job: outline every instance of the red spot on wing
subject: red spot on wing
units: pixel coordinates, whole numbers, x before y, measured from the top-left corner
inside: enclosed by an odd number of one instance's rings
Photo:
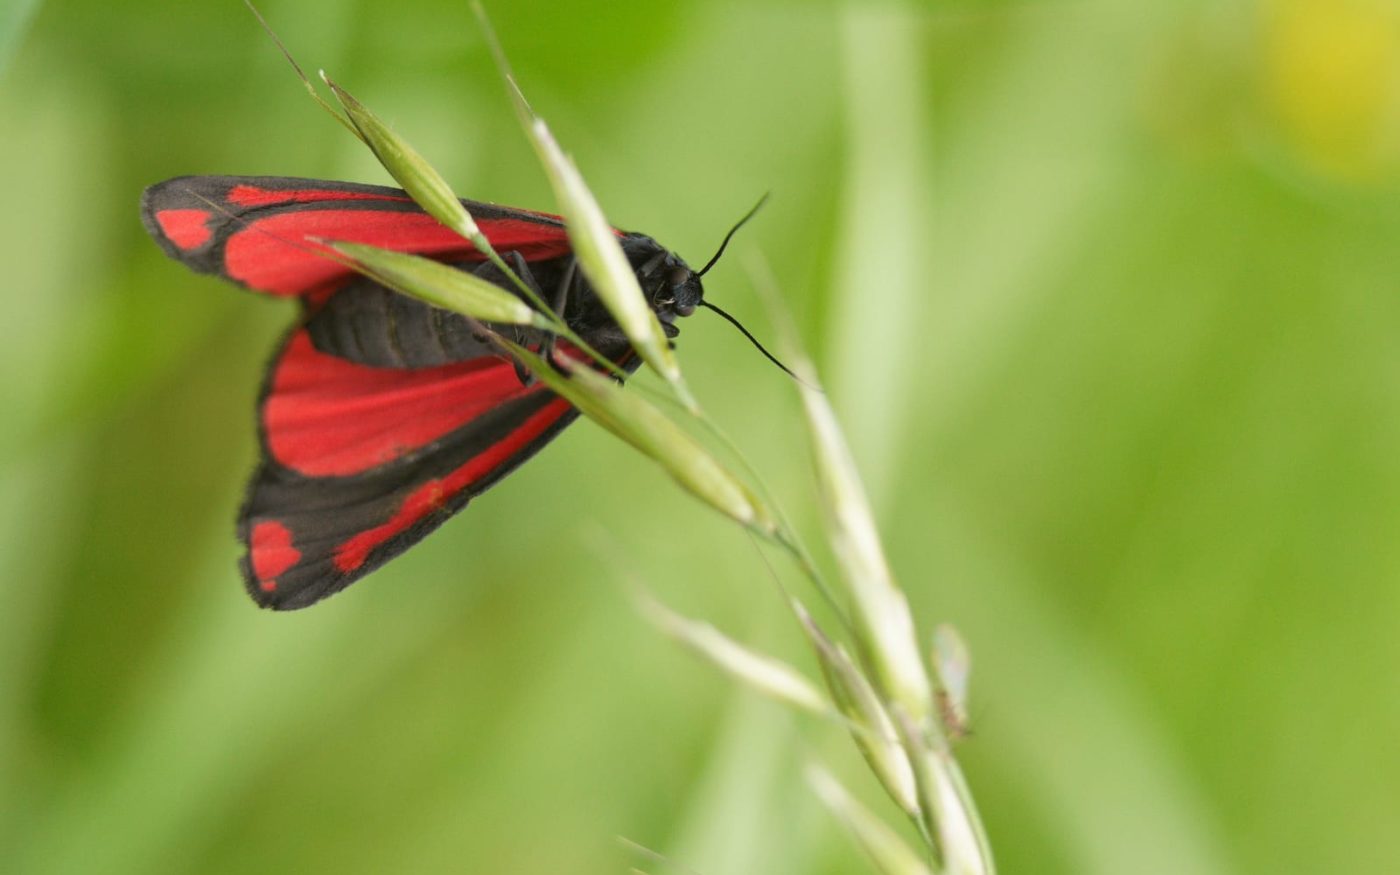
[[[283,524],[273,521],[265,521],[257,524],[253,529],[250,540],[250,558],[252,567],[262,589],[270,592],[276,589],[276,578],[297,563],[302,555],[292,544],[291,532]]]
[[[294,189],[284,190],[268,189],[246,184],[239,184],[230,189],[227,195],[228,202],[241,207],[259,207],[292,203],[308,203],[329,201],[368,200],[411,202],[411,198],[407,196],[395,196],[377,193],[329,189]]]
[[[541,389],[539,385],[522,387],[511,365],[493,356],[436,367],[407,370],[363,366],[317,351],[305,330],[294,335],[276,366],[262,414],[268,449],[277,462],[304,475],[317,477],[353,475],[380,466],[439,439],[500,404]]]
[[[393,517],[384,524],[357,534],[340,545],[336,550],[333,561],[337,569],[346,573],[356,570],[366,561],[371,551],[407,529],[442,506],[451,498],[489,474],[514,456],[542,434],[569,409],[568,402],[557,399],[535,413],[510,434],[443,478],[428,481],[407,496]]]
[[[212,234],[206,223],[210,216],[209,212],[199,209],[170,209],[157,212],[155,218],[165,236],[180,249],[188,251],[198,248],[208,242]]]
[[[449,260],[480,261],[485,259],[470,243],[426,214],[417,212],[363,210],[305,209],[258,218],[229,237],[224,254],[227,275],[251,287],[276,294],[297,295],[349,272],[345,266],[324,256],[306,238],[364,243],[394,250],[422,254]],[[564,227],[517,219],[482,221],[481,228],[498,252],[519,251],[527,261],[557,257],[571,251]]]

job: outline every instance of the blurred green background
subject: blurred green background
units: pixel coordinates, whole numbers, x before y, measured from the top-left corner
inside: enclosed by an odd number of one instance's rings
[[[1369,1],[882,3],[516,0],[489,5],[527,93],[575,157],[616,224],[646,231],[698,263],[761,191],[776,193],[733,257],[706,278],[709,295],[770,338],[744,259],[764,252],[828,379],[877,503],[891,556],[924,630],[952,620],[974,648],[973,731],[961,753],[1005,873],[1400,872],[1400,199],[1400,8]],[[887,815],[840,730],[799,719],[737,688],[660,637],[637,617],[620,582],[626,568],[679,608],[813,669],[749,541],[596,428],[583,423],[411,553],[330,602],[290,616],[255,611],[236,578],[232,518],[255,453],[251,410],[262,365],[293,309],[193,275],[161,255],[136,217],[142,187],[178,173],[243,173],[386,182],[367,152],[315,108],[241,4],[4,0],[0,12],[3,315],[0,327],[0,869],[8,873],[603,872],[663,868],[616,843],[624,835],[703,875],[868,871],[801,781],[803,762],[825,758]],[[461,0],[264,2],[264,12],[308,68],[324,67],[416,143],[466,196],[543,209],[552,202]],[[721,321],[702,314],[684,324],[683,363],[700,396],[812,527],[807,463],[792,388]]]

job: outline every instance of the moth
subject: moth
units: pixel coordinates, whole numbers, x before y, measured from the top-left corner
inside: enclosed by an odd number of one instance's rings
[[[402,190],[371,185],[277,177],[185,176],[150,186],[141,198],[143,225],[167,254],[199,273],[217,275],[254,292],[298,300],[301,313],[274,355],[264,378],[256,413],[260,455],[238,516],[237,534],[245,549],[240,565],[247,590],[259,606],[281,610],[306,607],[342,589],[409,548],[540,450],[578,416],[575,408],[523,372],[466,318],[394,292],[328,257],[306,240],[362,243],[432,257],[517,292],[510,280],[467,241],[428,215]],[[581,271],[559,216],[466,200],[462,201],[493,246],[587,344],[630,374],[639,359]],[[675,321],[706,305],[737,325],[728,314],[704,300],[701,277],[719,258],[741,219],[707,265],[698,271],[646,234],[615,231],[651,307],[670,338],[679,334]],[[536,349],[553,341],[531,328],[512,338]]]

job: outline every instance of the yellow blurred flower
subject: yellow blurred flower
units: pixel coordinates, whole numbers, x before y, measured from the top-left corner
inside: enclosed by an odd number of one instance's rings
[[[1369,181],[1400,168],[1400,45],[1400,7],[1384,0],[1266,0],[1263,6],[1261,67],[1263,96],[1282,133],[1299,158],[1323,173],[1355,181]]]

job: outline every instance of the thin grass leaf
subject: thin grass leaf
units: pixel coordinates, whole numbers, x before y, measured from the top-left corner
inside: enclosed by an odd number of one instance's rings
[[[921,722],[932,714],[931,685],[919,653],[907,600],[892,578],[858,472],[825,394],[803,385],[798,388],[804,402],[830,541],[851,595],[859,642],[873,663],[884,694]],[[798,368],[813,386],[818,384],[808,362],[798,359]]]
[[[638,394],[624,391],[618,383],[571,358],[559,356],[570,374],[562,374],[530,351],[503,340],[503,345],[551,389],[566,399],[583,413],[658,463],[685,489],[715,509],[768,538],[777,530],[773,515],[744,483],[726,468],[698,441]]]
[[[329,79],[323,71],[321,75],[345,108],[357,134],[372,150],[381,164],[423,209],[446,226],[464,237],[509,279],[524,299],[549,320],[549,330],[566,338],[594,361],[621,377],[622,373],[612,362],[600,356],[541,298],[540,294],[522,279],[503,259],[440,174],[412,147],[361,103]]]
[[[371,149],[380,163],[414,200],[421,207],[445,226],[467,239],[510,279],[523,295],[538,311],[548,314],[553,313],[536,291],[523,281],[504,261],[442,176],[404,139],[349,93],[337,85],[322,71],[320,75],[342,105],[359,136]],[[560,331],[564,327],[559,319]]]
[[[816,794],[838,820],[844,824],[880,872],[884,875],[935,875],[934,871],[889,827],[853,798],[834,776],[820,766],[808,765],[806,778]]]
[[[422,156],[364,105],[334,82],[322,71],[320,75],[342,106],[350,120],[381,164],[419,205],[442,224],[468,239],[481,235],[480,229],[445,180]]]
[[[816,687],[799,671],[781,660],[756,652],[725,635],[710,624],[682,616],[645,593],[638,593],[637,600],[641,611],[660,631],[689,648],[726,673],[768,697],[811,713],[825,715],[831,712],[831,705]]]
[[[896,710],[892,715],[913,769],[924,825],[936,839],[948,875],[995,875],[995,867],[988,841],[962,773],[944,739],[936,734],[931,740],[908,715]]]
[[[571,242],[580,265],[597,294],[644,360],[674,386],[683,388],[680,370],[659,320],[647,301],[631,265],[623,251],[616,235],[574,164],[562,151],[542,120],[536,119],[530,129],[532,139],[553,185],[560,211],[565,219]]]
[[[480,22],[523,127],[550,180],[579,265],[598,296],[643,359],[666,380],[691,411],[699,408],[686,386],[661,324],[646,298],[611,225],[571,159],[564,153],[544,121],[535,114],[515,80],[505,55],[479,1],[471,5]]]
[[[619,835],[618,840],[622,847],[636,853],[661,866],[665,872],[680,873],[680,875],[702,875],[697,871],[669,858],[665,855],[632,839]],[[643,871],[634,867],[632,871]]]
[[[790,603],[817,655],[819,664],[838,709],[851,721],[852,736],[859,750],[890,797],[911,817],[919,817],[919,803],[912,768],[905,752],[899,743],[896,728],[869,682],[843,648],[828,637],[801,604],[790,598]]]
[[[249,0],[244,0],[245,5],[257,20],[260,25],[290,65],[312,99],[341,125],[364,143],[365,137],[347,118],[340,113],[323,98],[303,69],[255,5]]]
[[[553,323],[523,301],[496,285],[473,274],[429,258],[358,243],[319,241],[345,256],[353,267],[383,285],[437,307],[459,313],[484,322],[517,325],[548,329]]]
[[[973,799],[938,723],[931,719],[931,684],[917,653],[907,601],[892,581],[859,478],[830,405],[819,389],[813,367],[801,350],[791,318],[780,305],[775,283],[765,260],[756,253],[748,259],[750,271],[776,325],[786,353],[804,379],[801,390],[815,452],[817,472],[827,507],[829,530],[855,604],[858,636],[877,672],[886,708],[914,774],[921,828],[931,849],[958,874],[994,875],[992,852]],[[947,662],[954,689],[958,684],[957,658]]]

